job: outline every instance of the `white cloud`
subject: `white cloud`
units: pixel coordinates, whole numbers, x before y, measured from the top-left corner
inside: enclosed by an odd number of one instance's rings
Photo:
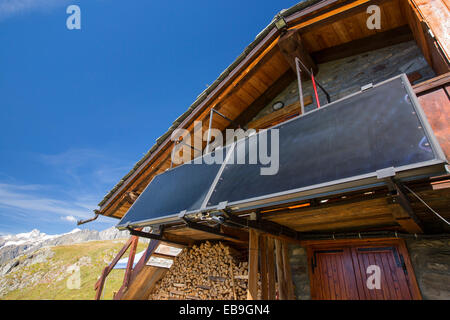
[[[17,225],[25,222],[52,223],[75,222],[79,220],[93,217],[93,210],[97,208],[97,204],[111,187],[129,170],[131,164],[116,156],[101,152],[95,149],[70,149],[60,153],[49,155],[36,155],[40,163],[44,165],[43,170],[48,173],[48,178],[44,184],[34,184],[20,183],[10,176],[7,180],[0,181],[0,229],[9,230],[10,222],[2,224],[2,216],[13,219]],[[95,223],[106,224],[112,224],[111,218],[99,217]]]
[[[28,212],[39,212],[52,213],[67,216],[75,216],[84,218],[92,216],[91,211],[96,207],[92,207],[88,210],[70,201],[65,201],[39,195],[39,193],[29,193],[29,185],[0,184],[0,206],[14,208],[27,211]],[[33,192],[40,191],[34,187],[32,188]]]
[[[61,218],[64,220],[70,222],[77,222],[77,219],[73,216],[66,216]]]
[[[63,6],[69,3],[69,0],[0,0],[0,19],[4,18],[25,12],[37,10],[40,11],[46,11],[54,8]]]

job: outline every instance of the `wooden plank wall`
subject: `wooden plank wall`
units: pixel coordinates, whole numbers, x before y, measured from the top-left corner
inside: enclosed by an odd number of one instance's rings
[[[249,229],[249,276],[248,280],[249,282],[247,300],[256,300],[260,299],[267,300],[272,300],[276,299],[283,300],[295,300],[294,288],[289,257],[289,252],[288,243],[279,239],[275,239],[266,234],[263,234],[253,229]],[[261,283],[258,289],[258,282]]]
[[[412,0],[418,10],[433,32],[437,41],[442,48],[447,59],[449,61],[450,49],[450,16],[449,5],[448,1],[440,0]]]
[[[414,86],[414,90],[431,126],[436,137],[448,161],[450,158],[450,79],[450,73],[445,74]]]
[[[385,1],[375,1],[359,0],[350,3],[323,14],[313,19],[307,20],[291,28],[300,30],[305,46],[309,53],[315,52],[360,39],[400,27],[407,24],[405,17],[401,14],[400,7],[401,0]],[[366,11],[369,4],[375,4],[379,5],[381,12],[381,29],[367,29],[366,24],[368,15]]]
[[[446,39],[447,35],[448,34],[442,35],[440,29],[435,26],[438,23],[444,25],[448,24],[449,17],[445,20],[439,20],[441,18],[431,13],[432,12],[425,11],[426,15],[421,12],[416,4],[419,0],[409,0],[401,2],[401,6],[403,14],[406,18],[407,22],[413,33],[416,42],[428,63],[438,75],[446,73],[450,71],[449,65],[448,54],[449,48],[444,47],[439,39]],[[430,28],[435,36],[435,39],[429,32]],[[448,8],[443,9],[446,10],[448,16]],[[432,0],[421,0],[424,2]],[[434,0],[438,2],[442,0]],[[448,42],[444,40],[444,44]]]

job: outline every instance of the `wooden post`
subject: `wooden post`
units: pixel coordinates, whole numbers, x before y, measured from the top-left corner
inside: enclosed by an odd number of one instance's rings
[[[301,59],[302,64],[307,68],[302,68],[302,72],[306,72],[306,76],[312,69],[314,74],[317,72],[318,68],[314,61],[307,50],[304,46],[299,30],[290,30],[279,38],[278,45],[282,54],[293,70],[296,71],[296,65],[295,58]]]
[[[145,253],[143,255],[130,274],[128,282],[128,287],[123,284],[114,297],[114,300],[121,300],[127,290],[129,285],[132,285],[138,274],[143,270],[146,265],[147,262],[156,250],[161,242],[157,240],[151,240],[149,243]]]
[[[105,267],[105,273],[104,277],[107,277],[108,275],[120,259],[123,255],[128,249],[132,243],[133,239],[133,237],[130,237],[122,248],[110,264],[109,266]],[[103,276],[99,278],[94,287],[95,290],[98,290],[99,285],[101,284]]]
[[[274,247],[274,242],[273,238],[269,237],[267,237],[267,255],[268,287],[268,299],[273,300],[277,299],[276,298],[275,277],[275,263],[274,258],[275,254]]]
[[[123,286],[127,287],[129,284],[131,273],[133,269],[134,260],[138,242],[139,241],[139,237],[135,236],[133,236],[133,242],[132,242],[128,260],[127,266],[123,282]]]
[[[282,244],[281,240],[277,239],[275,240],[276,258],[277,280],[278,285],[278,289],[279,299],[282,300],[286,300],[287,298],[287,294],[286,281],[284,275],[283,259],[282,248]]]
[[[249,229],[249,250],[248,273],[248,283],[247,300],[258,300],[257,292],[258,294],[258,241],[259,235],[257,231],[253,229]]]
[[[101,298],[101,296],[104,285],[108,270],[108,267],[105,267],[102,272],[101,276],[97,283],[99,284],[97,285],[96,286],[96,291],[95,300],[100,300]]]
[[[295,296],[291,270],[289,258],[288,243],[283,241],[282,245],[282,249],[284,273],[284,277],[286,282],[287,292],[287,299],[291,300],[295,300]]]
[[[261,285],[261,298],[264,300],[268,300],[268,284],[267,263],[267,255],[266,236],[262,235],[260,237],[260,263]]]

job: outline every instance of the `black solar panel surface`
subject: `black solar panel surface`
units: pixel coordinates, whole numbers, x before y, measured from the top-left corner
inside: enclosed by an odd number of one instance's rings
[[[221,201],[235,202],[287,192],[320,184],[325,184],[374,172],[385,168],[406,166],[428,161],[436,158],[422,124],[400,77],[388,82],[315,111],[278,126],[279,157],[278,172],[273,175],[261,175],[261,168],[269,166],[260,162],[250,165],[249,150],[253,148],[259,151],[264,134],[260,134],[241,140],[235,144],[234,155],[231,159],[236,163],[238,156],[244,160],[245,164],[226,163],[206,206],[217,206]],[[171,215],[175,215],[184,210],[191,211],[200,209],[220,169],[221,164],[186,164],[156,176],[122,219],[118,225],[154,220]],[[276,137],[273,130],[268,130],[266,136],[268,155],[275,151],[271,146],[271,139]]]
[[[212,196],[207,206],[213,206],[223,201],[233,202],[272,194],[366,174],[388,167],[397,167],[419,163],[435,158],[422,125],[400,78],[398,78],[308,114],[277,127],[279,134],[279,172],[275,175],[260,175],[260,168],[267,165],[231,164],[226,166]],[[245,145],[245,156],[248,162],[249,145],[257,143],[260,148],[260,139],[247,138],[241,145]],[[273,132],[269,130],[267,136],[269,142]]]

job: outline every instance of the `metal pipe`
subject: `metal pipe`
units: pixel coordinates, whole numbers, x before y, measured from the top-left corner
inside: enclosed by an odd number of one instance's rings
[[[215,109],[211,109],[210,114],[209,126],[208,133],[206,149],[205,153],[209,153],[209,147],[211,136],[211,131],[213,115],[213,110]]]
[[[301,108],[301,114],[303,115],[305,111],[304,108],[304,104],[302,88],[301,77],[301,69],[299,65],[300,61],[299,58],[295,57],[295,61],[297,74],[298,84],[299,97]]]
[[[331,101],[330,95],[328,93],[320,83],[319,81],[315,80],[317,84],[318,87],[325,93],[326,97],[328,103],[332,102]],[[302,66],[303,68],[309,75],[310,77],[312,74],[312,72],[308,70],[308,68],[303,64],[301,60],[299,60],[299,62]]]
[[[100,214],[101,213],[97,210],[94,210],[95,216],[92,218],[84,220],[79,220],[77,221],[77,225],[81,225],[92,221],[96,220]]]
[[[214,109],[211,110],[216,113],[222,117],[227,120],[232,124],[238,125],[233,121],[233,120],[224,115],[218,111]]]
[[[213,113],[215,113],[217,114],[231,123],[239,127],[239,125],[237,124],[231,119],[221,113],[213,108],[212,108],[210,112],[210,116],[208,133],[206,149],[205,153],[209,153],[209,147],[211,136],[212,121],[213,117]]]

